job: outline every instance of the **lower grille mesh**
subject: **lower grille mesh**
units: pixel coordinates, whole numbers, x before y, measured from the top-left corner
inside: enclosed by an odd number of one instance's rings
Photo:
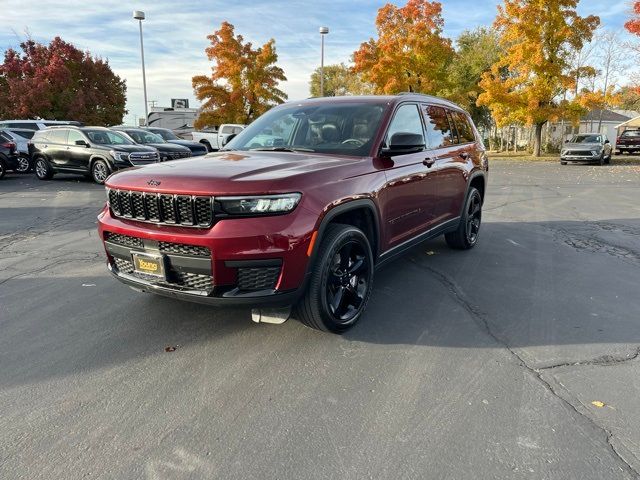
[[[255,290],[274,289],[280,273],[280,266],[274,266],[272,267],[244,267],[238,268],[238,288],[241,290]]]

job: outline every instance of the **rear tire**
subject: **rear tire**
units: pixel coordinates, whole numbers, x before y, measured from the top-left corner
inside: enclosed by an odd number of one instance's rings
[[[29,157],[25,155],[22,154],[18,156],[18,165],[16,169],[17,174],[18,173],[27,173],[32,170],[31,169],[31,163]]]
[[[445,239],[450,248],[463,250],[473,248],[477,242],[481,223],[482,211],[482,198],[479,191],[475,188],[471,187],[467,195],[465,202],[465,207],[458,228],[454,231],[445,234]]]
[[[4,160],[0,158],[0,179],[1,179],[5,176],[6,172],[6,166]]]
[[[598,164],[601,166],[603,166],[605,162],[605,157],[604,152],[603,152],[598,160]]]
[[[34,167],[36,175],[40,180],[48,180],[53,177],[54,173],[48,161],[44,157],[40,157],[36,159]]]
[[[568,162],[564,161],[559,162],[562,164],[560,165],[567,165],[567,163]]]
[[[361,230],[351,225],[337,224],[329,224],[317,252],[307,290],[296,307],[296,315],[302,323],[312,328],[328,332],[342,333],[355,325],[362,315],[368,302],[372,288],[374,263],[371,247],[367,238]]]

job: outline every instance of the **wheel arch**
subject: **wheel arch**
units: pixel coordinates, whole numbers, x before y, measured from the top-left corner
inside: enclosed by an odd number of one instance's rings
[[[333,207],[324,214],[316,231],[317,235],[310,258],[309,266],[313,265],[321,242],[328,226],[333,223],[342,223],[352,225],[361,229],[370,240],[375,262],[379,256],[381,246],[379,213],[376,205],[371,198],[362,199],[350,200]]]

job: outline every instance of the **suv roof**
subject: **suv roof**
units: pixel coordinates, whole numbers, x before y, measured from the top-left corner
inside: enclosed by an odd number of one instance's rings
[[[403,92],[396,95],[374,95],[352,96],[328,97],[313,97],[299,101],[289,101],[284,104],[290,104],[338,103],[346,103],[355,102],[371,103],[383,101],[390,103],[396,104],[407,100],[419,102],[427,102],[444,106],[458,110],[463,110],[460,106],[452,102],[442,98],[424,94],[411,92]]]

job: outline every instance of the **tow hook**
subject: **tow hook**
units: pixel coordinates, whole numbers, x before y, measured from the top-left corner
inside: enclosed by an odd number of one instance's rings
[[[252,320],[256,323],[282,324],[290,318],[292,309],[290,305],[289,307],[275,308],[264,308],[252,309],[251,314]]]

